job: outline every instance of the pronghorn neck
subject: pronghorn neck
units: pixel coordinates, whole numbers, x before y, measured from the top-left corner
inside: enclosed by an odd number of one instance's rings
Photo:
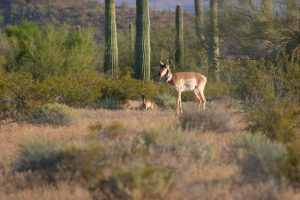
[[[172,81],[173,76],[170,70],[171,69],[168,69],[166,79],[167,77],[166,82],[169,83]]]
[[[173,75],[170,73],[167,77],[166,82],[168,83],[172,81]]]

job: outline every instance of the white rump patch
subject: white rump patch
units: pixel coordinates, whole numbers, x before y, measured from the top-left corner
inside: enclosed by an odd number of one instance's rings
[[[196,88],[197,84],[197,81],[194,79],[185,79],[187,80],[183,80],[182,90],[185,91],[192,91]]]

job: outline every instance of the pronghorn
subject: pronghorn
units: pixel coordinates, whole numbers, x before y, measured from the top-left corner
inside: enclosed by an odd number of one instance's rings
[[[142,106],[141,104],[142,109],[148,110],[149,109],[153,110],[154,106],[154,101],[145,99],[145,95],[142,95]]]
[[[207,80],[205,76],[199,73],[193,72],[179,72],[175,73],[172,75],[170,68],[170,62],[164,63],[160,60],[160,73],[159,71],[160,81],[165,75],[166,79],[166,82],[172,85],[177,92],[177,112],[178,116],[182,112],[181,93],[187,91],[193,91],[196,97],[199,102],[198,107],[199,111],[202,104],[202,110],[205,110],[206,99],[204,95],[204,90]]]

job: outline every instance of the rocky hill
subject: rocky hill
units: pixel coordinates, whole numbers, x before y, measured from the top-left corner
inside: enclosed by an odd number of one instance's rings
[[[101,37],[103,35],[104,31],[105,13],[104,4],[97,0],[24,0],[0,0],[0,13],[3,17],[3,25],[20,23],[23,19],[33,21],[40,25],[44,25],[54,20],[56,20],[62,23],[67,22],[72,25],[85,27],[89,25],[96,27],[97,34]],[[116,11],[117,15],[117,24],[119,31],[127,30],[129,22],[135,22],[135,9],[129,5],[122,4],[118,4]],[[174,12],[168,11],[152,11],[151,16],[151,23],[163,27],[170,25],[174,25],[175,16]],[[193,26],[193,16],[188,13],[185,16],[186,26]]]

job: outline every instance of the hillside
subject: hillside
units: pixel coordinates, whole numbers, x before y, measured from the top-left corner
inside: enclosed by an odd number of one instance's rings
[[[61,1],[53,0],[31,0],[29,4],[22,0],[14,0],[10,1],[6,0],[0,2],[0,13],[4,18],[4,25],[18,23],[24,19],[34,21],[40,25],[44,25],[54,20],[61,22],[67,22],[73,25],[85,27],[89,25],[96,27],[96,31],[98,36],[102,37],[104,30],[105,14],[104,3],[88,0],[65,0]],[[117,14],[117,26],[120,31],[127,30],[129,22],[135,22],[135,9],[123,5],[119,5],[116,10]],[[150,15],[152,18],[151,20],[152,24],[158,24],[164,27],[174,22],[175,14],[169,11],[158,11]],[[186,26],[193,25],[193,16],[187,13],[185,17]]]

